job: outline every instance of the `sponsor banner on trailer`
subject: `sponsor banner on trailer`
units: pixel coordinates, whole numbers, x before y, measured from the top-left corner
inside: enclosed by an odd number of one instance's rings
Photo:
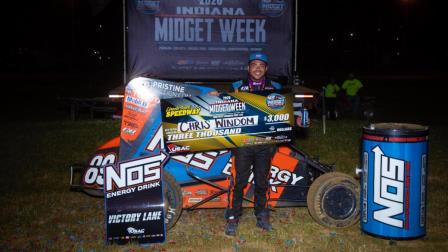
[[[293,136],[293,119],[292,94],[285,90],[276,90],[275,92],[267,91],[252,93],[241,92],[237,93],[223,93],[216,96],[210,95],[177,99],[163,99],[161,102],[164,140],[167,152],[171,154],[178,153],[231,148],[265,144],[274,144],[290,142]]]
[[[169,156],[161,151],[158,155],[144,157],[138,159],[121,162],[116,165],[107,165],[104,169],[105,173],[104,188],[106,203],[106,215],[105,217],[107,241],[120,243],[132,240],[137,240],[141,243],[152,243],[165,241],[164,208],[162,177],[162,168],[164,163]]]
[[[181,79],[197,79],[199,75],[201,79],[228,80],[230,75],[234,79],[246,77],[247,56],[252,52],[261,51],[270,55],[270,75],[292,77],[292,54],[293,28],[292,15],[294,8],[292,0],[253,0],[249,1],[229,0],[172,0],[168,1],[152,0],[128,0],[127,4],[128,44],[128,62],[129,75],[132,79],[137,76],[154,76],[158,78]]]

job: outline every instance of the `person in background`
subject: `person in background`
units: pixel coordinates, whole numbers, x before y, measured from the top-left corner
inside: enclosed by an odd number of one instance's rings
[[[346,95],[349,102],[350,102],[351,110],[352,114],[355,115],[357,114],[359,110],[360,98],[358,93],[361,88],[363,87],[363,85],[360,80],[356,79],[353,73],[350,73],[347,80],[344,81],[342,85],[342,89],[345,90]]]
[[[337,108],[336,110],[337,99],[338,93],[340,89],[336,82],[334,78],[331,78],[331,79],[327,85],[325,86],[325,90],[324,94],[325,98],[325,103],[328,116],[329,119],[337,119],[338,115]]]
[[[255,187],[254,194],[254,213],[257,219],[256,226],[266,231],[272,231],[272,226],[270,220],[270,211],[267,206],[267,193],[269,182],[268,178],[271,166],[271,162],[277,147],[274,145],[254,145],[256,146],[243,147],[232,149],[232,165],[231,169],[232,179],[230,185],[228,197],[229,206],[226,210],[227,222],[225,228],[225,235],[235,236],[238,227],[239,219],[242,215],[242,206],[244,193],[244,189],[248,182],[249,177],[251,173],[251,165],[254,176]],[[268,69],[268,59],[267,55],[258,52],[250,54],[248,61],[248,79],[237,81],[232,84],[234,92],[249,92],[281,89],[281,85],[274,81],[270,80],[266,77]]]

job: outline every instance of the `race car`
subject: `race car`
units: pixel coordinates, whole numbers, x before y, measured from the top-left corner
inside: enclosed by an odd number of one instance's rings
[[[319,223],[328,227],[347,227],[357,222],[359,218],[359,182],[352,177],[336,171],[334,166],[321,163],[292,144],[282,144],[278,148],[272,162],[269,181],[269,204],[270,208],[307,206],[312,217]],[[167,229],[173,227],[181,215],[182,211],[207,208],[228,208],[228,193],[230,182],[231,153],[229,149],[216,150],[169,155],[163,167],[165,223]],[[138,119],[141,125],[131,125],[123,118],[121,130],[121,135],[109,140],[99,147],[86,163],[81,165],[74,165],[70,166],[71,178],[70,185],[72,190],[82,191],[92,196],[104,197],[104,167],[110,165],[117,165],[120,160],[126,160],[159,153],[162,145],[160,112],[156,109],[152,109],[146,116]],[[183,84],[182,94],[175,94],[161,90],[152,90],[160,98],[199,95],[209,93],[213,88],[188,84]],[[249,207],[253,206],[253,176],[245,189],[244,206]],[[303,93],[295,93],[295,105],[300,108],[305,106],[307,100],[314,97]],[[134,84],[152,80],[144,79],[130,84],[126,88],[135,92]],[[123,117],[128,114],[124,110]]]

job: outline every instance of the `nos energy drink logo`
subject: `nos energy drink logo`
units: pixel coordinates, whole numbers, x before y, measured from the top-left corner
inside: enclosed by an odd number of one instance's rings
[[[373,217],[376,221],[399,228],[409,229],[409,206],[410,166],[409,162],[386,156],[378,145],[371,150],[374,152],[374,203],[384,207],[384,208],[373,211]]]

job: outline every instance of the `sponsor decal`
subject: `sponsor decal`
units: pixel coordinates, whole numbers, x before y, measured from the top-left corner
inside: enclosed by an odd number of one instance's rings
[[[127,230],[128,233],[134,235],[143,234],[145,233],[145,229],[137,229],[132,227],[128,227]]]
[[[271,166],[271,176],[269,180],[271,187],[272,192],[277,192],[277,188],[275,185],[283,184],[294,185],[305,177],[299,176],[296,174],[288,170],[282,170],[278,167],[274,166]]]
[[[192,194],[192,192],[190,191],[182,190],[182,195],[185,196],[191,196]]]
[[[249,86],[243,86],[239,89],[242,91],[249,91]]]
[[[136,9],[140,12],[146,14],[155,14],[159,12],[160,10],[160,0],[136,0],[137,5]]]
[[[190,151],[190,146],[179,146],[175,144],[171,144],[173,143],[169,144],[168,143],[167,147],[169,151],[169,153],[179,153],[186,152]]]
[[[166,224],[172,219],[176,216],[176,209],[171,207],[170,205],[166,210],[165,217],[165,224]]]
[[[287,127],[285,128],[277,128],[277,132],[287,131],[291,131],[292,129],[292,127]]]
[[[216,102],[209,105],[209,112],[212,114],[228,113],[245,111],[246,109],[246,103],[240,101],[229,96],[224,96],[221,101]]]
[[[108,198],[134,192],[136,188],[142,190],[154,187],[160,186],[162,164],[168,157],[165,153],[161,152],[157,155],[156,155],[140,159],[119,163],[116,170],[114,165],[108,165],[104,168],[107,170],[106,175],[106,186],[105,190]]]
[[[427,155],[423,153],[421,160],[421,182],[420,187],[421,185],[420,198],[420,227],[424,227],[425,226],[426,218],[426,187],[427,175],[426,173],[427,169],[426,164],[427,166]]]
[[[275,137],[273,137],[277,140],[281,140],[288,139],[288,136],[283,135],[279,135]]]
[[[284,15],[283,14],[287,7],[287,5],[284,0],[261,0],[259,6],[261,14],[271,17],[278,17],[282,15]]]
[[[300,176],[288,170],[275,166],[271,166],[270,173],[269,183],[271,186],[271,191],[273,192],[277,192],[277,188],[276,185],[284,184],[291,185],[295,185],[305,177],[301,176]],[[232,165],[230,159],[229,161],[222,171],[222,173],[227,175],[231,175],[231,174],[230,170]],[[254,175],[252,171],[251,173],[248,182],[250,183],[254,183]]]
[[[136,133],[136,130],[128,127],[124,127],[122,130],[124,134],[133,135]]]
[[[374,152],[374,197],[373,201],[377,204],[383,207],[383,208],[373,211],[373,218],[377,221],[395,227],[405,229],[409,229],[409,222],[408,217],[409,209],[410,163],[403,160],[397,159],[387,156],[378,145],[371,150]]]
[[[362,209],[363,209],[361,218],[362,222],[367,223],[368,217],[368,197],[367,199],[368,185],[367,181],[368,179],[368,167],[369,157],[368,152],[364,152],[363,155],[363,161],[362,186],[363,193],[362,196]]]
[[[202,199],[202,198],[189,198],[188,201],[188,203],[197,203],[203,200]]]
[[[207,189],[200,189],[196,191],[195,194],[195,195],[199,196],[208,195],[209,193]]]
[[[194,61],[190,59],[181,59],[177,61],[177,65],[183,66],[184,65],[193,65],[194,63]]]
[[[176,117],[188,115],[199,115],[201,110],[202,109],[198,107],[186,106],[181,106],[179,107],[168,107],[166,110],[166,116],[167,118],[172,117]]]
[[[266,97],[266,102],[267,106],[273,109],[282,109],[284,106],[286,102],[286,98],[282,95],[275,93],[271,94]]]
[[[142,99],[128,95],[127,97],[126,95],[126,102],[129,104],[135,105],[135,106],[143,108],[147,108],[148,106],[148,102]]]
[[[141,212],[136,213],[116,214],[112,214],[108,215],[108,224],[112,224],[129,223],[145,221],[153,221],[160,220],[162,216],[162,211],[146,211],[148,212],[139,213]],[[128,227],[128,231],[129,233],[129,229]],[[142,229],[143,231],[144,233],[144,229]]]
[[[97,154],[91,159],[89,163],[89,168],[85,172],[83,176],[83,184],[87,187],[92,188],[101,189],[104,183],[103,174],[103,167],[111,164],[115,164],[117,157],[116,153],[108,153],[104,154]]]
[[[229,152],[228,150],[222,150],[224,151],[219,151],[201,152],[193,154],[181,155],[175,155],[171,156],[171,159],[173,159],[181,163],[197,168],[207,171],[211,169],[218,158],[219,157]],[[191,192],[184,191],[186,193],[190,193],[184,195],[191,195]]]

